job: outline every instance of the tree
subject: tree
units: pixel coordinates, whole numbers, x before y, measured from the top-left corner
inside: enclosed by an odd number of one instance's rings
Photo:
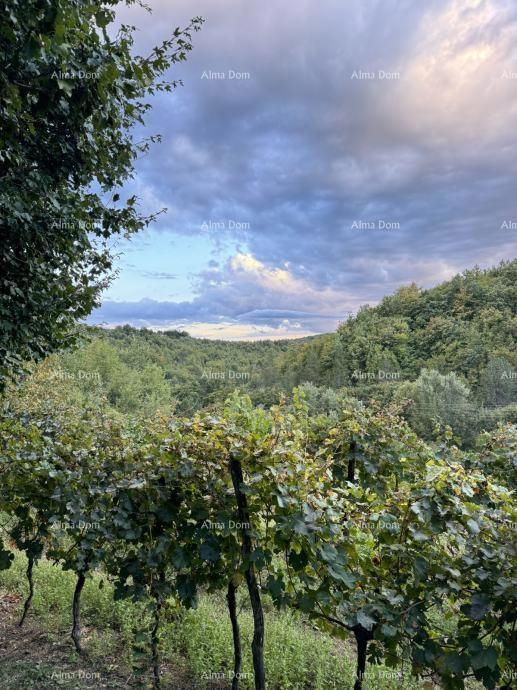
[[[155,93],[172,91],[179,82],[161,79],[170,66],[184,60],[192,47],[191,34],[200,28],[202,20],[196,17],[185,29],[178,29],[145,57],[132,54],[134,27],[122,25],[114,37],[107,32],[114,20],[116,0],[96,0],[86,3],[64,0],[13,0],[0,13],[0,274],[0,388],[8,377],[20,373],[26,360],[40,360],[53,351],[74,342],[74,323],[90,313],[113,265],[108,240],[115,235],[135,233],[156,217],[139,214],[135,196],[121,200],[118,190],[133,173],[136,156],[160,138],[156,135],[135,143],[131,128],[145,123],[145,114],[151,106],[145,99]]]
[[[481,375],[479,385],[479,392],[482,402],[488,407],[495,407],[507,405],[513,402],[517,402],[517,375],[512,369],[511,363],[503,357],[498,357],[490,359],[485,370]]]
[[[400,401],[406,399],[410,401],[407,413],[408,420],[415,431],[421,436],[428,439],[432,438],[435,426],[437,422],[448,424],[464,440],[470,441],[478,430],[478,422],[476,409],[472,401],[469,388],[452,372],[443,376],[438,371],[424,369],[416,381],[402,384],[397,390],[396,397]]]
[[[310,413],[314,415],[322,414],[335,415],[340,411],[343,403],[343,398],[332,388],[317,386],[310,382],[306,382],[296,388],[297,395],[301,396],[308,407]]]

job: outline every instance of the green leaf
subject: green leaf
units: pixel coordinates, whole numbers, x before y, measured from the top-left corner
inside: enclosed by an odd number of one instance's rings
[[[420,556],[416,556],[414,563],[415,570],[419,577],[422,578],[427,574],[429,565],[425,558]]]
[[[71,94],[73,90],[73,85],[71,81],[59,79],[57,79],[57,82],[60,89],[64,91],[67,95]]]
[[[356,579],[352,573],[346,571],[344,567],[338,564],[330,564],[328,567],[328,571],[331,577],[336,580],[341,582],[349,588],[355,587]]]
[[[186,567],[188,563],[187,559],[183,550],[179,547],[174,550],[172,555],[171,560],[174,566],[179,570]]]
[[[397,633],[397,629],[394,627],[388,624],[383,624],[381,627],[381,633],[387,637],[394,637]]]
[[[494,671],[496,667],[498,655],[496,649],[492,647],[485,648],[481,653],[471,657],[471,665],[474,670],[478,670],[487,667]]]
[[[453,673],[458,675],[462,674],[465,668],[465,658],[458,653],[454,652],[450,652],[445,655],[443,661],[445,668]]]
[[[374,619],[363,610],[362,610],[357,613],[357,622],[364,628],[369,631],[372,629],[376,622]]]
[[[480,533],[480,528],[478,524],[475,520],[471,519],[467,520],[467,525],[472,533],[476,535]]]
[[[332,562],[336,561],[338,557],[338,553],[335,547],[330,544],[326,543],[320,548],[320,552],[321,556],[324,560],[328,562]]]
[[[206,542],[200,545],[200,555],[203,560],[214,562],[218,560],[220,556],[220,551],[219,547],[216,543],[210,542]]]
[[[471,619],[476,620],[481,620],[485,615],[490,605],[490,600],[485,594],[479,593],[472,596],[471,601],[469,612],[468,614]]]

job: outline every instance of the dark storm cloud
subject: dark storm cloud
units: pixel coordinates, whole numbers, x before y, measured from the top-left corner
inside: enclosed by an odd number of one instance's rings
[[[517,7],[504,0],[356,0],[290,1],[282,3],[230,0],[168,3],[162,0],[153,3],[154,16],[139,15],[140,43],[147,48],[167,26],[185,23],[191,14],[200,14],[207,19],[187,63],[176,72],[185,82],[183,89],[157,99],[149,128],[164,133],[164,142],[140,163],[140,184],[169,207],[169,215],[159,220],[163,232],[198,233],[203,223],[235,224],[234,235],[261,267],[225,265],[199,277],[199,300],[175,307],[190,313],[185,318],[234,318],[281,309],[308,318],[307,313],[329,313],[325,291],[341,292],[342,301],[333,293],[333,308],[354,309],[362,302],[373,302],[405,282],[432,285],[476,263],[487,266],[514,254],[515,232],[500,229],[505,220],[517,220],[515,186],[517,79],[504,78],[505,70],[517,72]],[[291,293],[267,290],[267,280],[249,279],[286,266],[297,287]],[[232,71],[245,76],[231,79]]]

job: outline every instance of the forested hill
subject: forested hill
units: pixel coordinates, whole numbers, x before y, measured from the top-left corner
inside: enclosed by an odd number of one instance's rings
[[[282,372],[289,373],[294,384],[307,380],[330,386],[354,385],[363,380],[378,381],[390,380],[389,372],[398,372],[398,379],[415,379],[423,368],[435,369],[443,373],[454,372],[475,388],[478,384],[490,359],[504,358],[517,370],[517,259],[489,270],[469,270],[432,289],[421,290],[415,284],[399,289],[395,294],[385,297],[377,307],[363,307],[356,316],[340,326],[336,334],[323,335],[287,352],[281,365]]]
[[[415,284],[402,288],[375,307],[363,307],[356,316],[340,326],[337,332],[293,341],[231,342],[196,339],[177,331],[157,332],[125,326],[113,329],[88,328],[88,341],[77,351],[51,358],[40,368],[39,377],[65,387],[68,395],[105,397],[113,407],[123,412],[151,414],[157,409],[187,414],[223,399],[236,387],[248,392],[256,403],[273,404],[297,385],[310,382],[323,390],[332,389],[363,399],[373,396],[388,401],[425,369],[450,375],[445,386],[455,385],[463,399],[475,398],[480,404],[489,407],[505,406],[515,401],[516,342],[517,260],[486,271],[472,269],[432,289],[421,290]],[[442,385],[439,379],[433,386]]]

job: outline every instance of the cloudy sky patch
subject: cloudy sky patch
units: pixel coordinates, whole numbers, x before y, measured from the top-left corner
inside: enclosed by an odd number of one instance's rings
[[[161,133],[164,140],[139,162],[137,178],[127,189],[138,194],[147,213],[165,206],[169,209],[150,230],[120,247],[119,274],[91,319],[93,323],[148,325],[157,328],[178,324],[196,336],[233,338],[290,337],[328,331],[364,303],[373,304],[399,286],[414,281],[427,288],[473,265],[489,266],[514,255],[516,232],[502,227],[505,221],[517,221],[516,169],[517,77],[517,6],[508,0],[355,0],[346,3],[336,0],[289,0],[281,4],[259,0],[201,0],[197,2],[154,0],[152,16],[137,8],[121,8],[120,17],[140,27],[136,46],[141,52],[195,14],[207,19],[187,63],[175,68],[174,77],[184,80],[184,87],[156,98],[146,133]]]

